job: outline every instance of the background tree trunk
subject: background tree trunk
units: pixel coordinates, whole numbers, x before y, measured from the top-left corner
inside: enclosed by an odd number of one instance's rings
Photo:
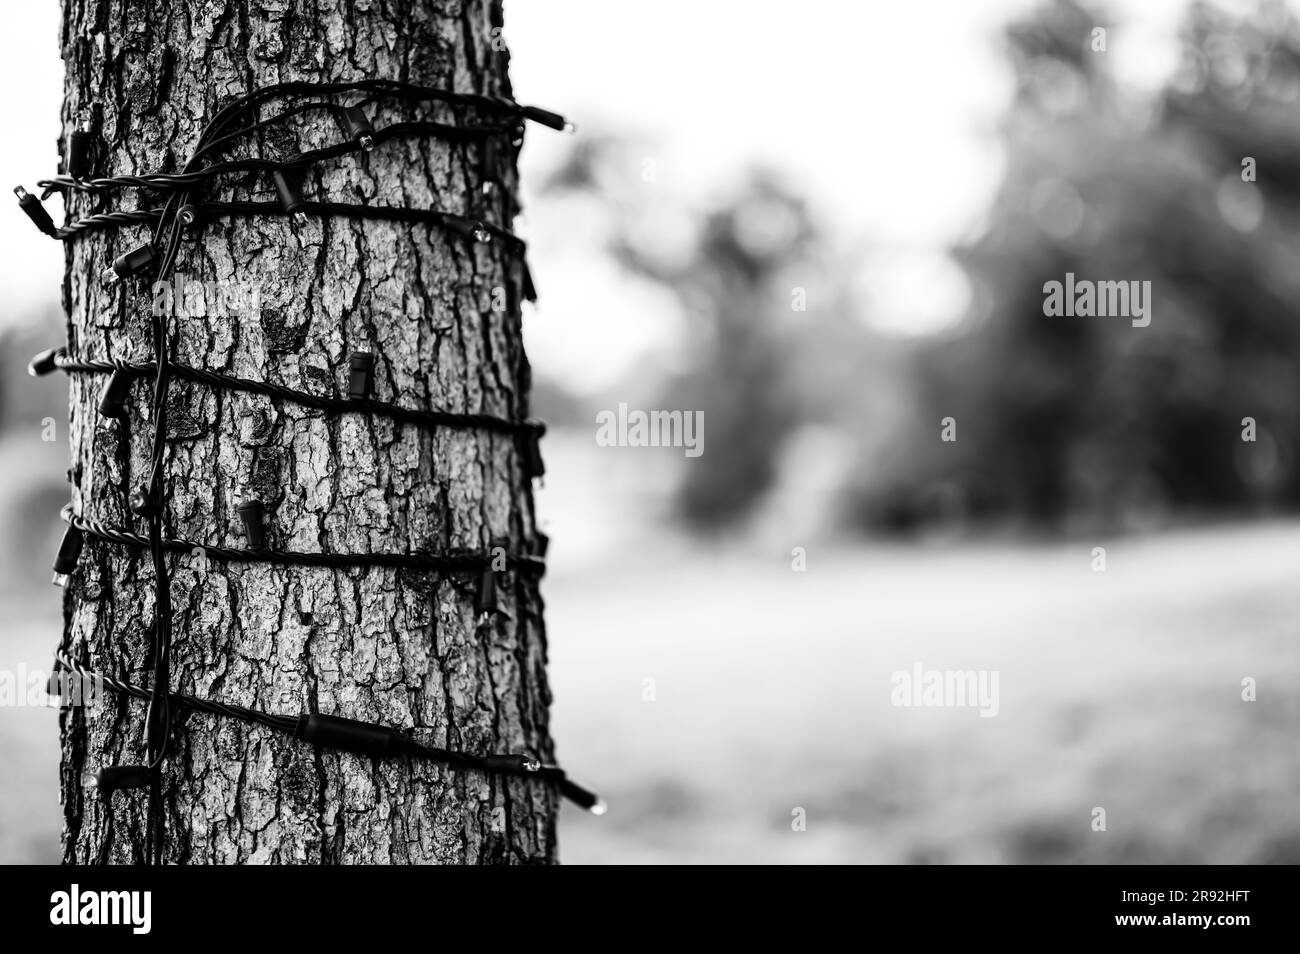
[[[480,752],[532,750],[550,759],[541,603],[535,583],[511,572],[504,599],[511,618],[476,626],[473,579],[412,572],[229,564],[171,557],[174,618],[173,687],[286,715],[309,709],[413,729],[423,742]],[[526,417],[529,377],[518,321],[522,270],[499,242],[474,247],[425,226],[315,218],[299,229],[283,218],[217,220],[182,246],[178,275],[262,294],[261,313],[223,312],[171,321],[174,360],[325,394],[346,394],[349,351],[376,352],[376,397],[418,406]],[[273,82],[394,78],[470,92],[508,95],[507,54],[499,49],[500,4],[489,0],[320,1],[305,15],[281,0],[226,4],[181,0],[65,0],[62,46],[66,67],[65,136],[82,108],[95,106],[97,176],[177,168],[189,156],[205,118],[231,97]],[[329,417],[302,407],[172,381],[168,407],[166,535],[243,547],[236,505],[249,496],[264,502],[272,547],[337,552],[487,549],[495,536],[525,550],[534,536],[531,487],[511,438],[476,431],[426,430],[359,415]],[[543,784],[451,771],[430,763],[380,762],[313,748],[265,728],[190,714],[177,734],[163,775],[167,861],[177,863],[288,862],[554,862],[556,796]],[[304,197],[439,209],[472,214],[509,227],[516,193],[513,150],[499,150],[501,190],[485,195],[478,146],[408,140],[383,142],[370,155],[329,160],[306,177]],[[146,794],[126,791],[105,799],[82,785],[84,770],[143,760],[143,704],[112,695],[98,710],[68,709],[62,720],[65,861],[124,863],[142,859]],[[72,657],[147,685],[153,578],[148,556],[90,539],[65,598],[64,648]],[[96,412],[105,376],[71,378],[72,500],[85,515],[143,530],[126,505],[147,474],[149,384],[135,384],[129,421],[108,421]],[[105,287],[98,275],[112,257],[148,239],[144,227],[128,227],[70,243],[64,292],[70,350],[81,357],[149,360],[150,282]],[[340,139],[334,119],[313,112],[260,139],[260,154],[280,157]],[[206,197],[273,200],[269,175],[222,179]],[[101,200],[72,199],[73,218],[108,208],[134,208],[143,195],[130,191]],[[491,308],[496,287],[505,289],[506,311]]]

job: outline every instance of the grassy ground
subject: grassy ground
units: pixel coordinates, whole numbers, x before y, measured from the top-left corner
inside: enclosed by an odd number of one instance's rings
[[[762,562],[684,553],[659,565],[547,580],[561,759],[600,783],[612,805],[606,818],[565,817],[563,848],[568,862],[1239,862],[1300,861],[1300,819],[1293,795],[1300,777],[1294,730],[1300,710],[1296,580],[1300,567],[1300,527],[1212,529],[1110,545],[1107,573],[1090,571],[1090,545],[810,553],[807,573],[794,573],[781,552]],[[929,669],[998,669],[1001,713],[982,719],[972,710],[891,707],[890,674],[919,662]],[[1258,680],[1258,702],[1242,702],[1240,682],[1247,675]],[[1093,807],[1106,809],[1107,831],[1091,831]],[[792,831],[791,812],[806,809],[807,831]],[[656,702],[641,699],[646,677],[655,679]]]

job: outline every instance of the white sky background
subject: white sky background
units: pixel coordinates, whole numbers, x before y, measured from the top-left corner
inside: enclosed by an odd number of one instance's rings
[[[875,324],[892,330],[924,332],[961,317],[969,290],[944,250],[976,225],[1003,171],[996,129],[1012,98],[1013,80],[1001,33],[1033,0],[844,3],[831,0],[803,0],[799,3],[663,0],[635,7],[584,0],[506,1],[506,30],[517,97],[562,111],[584,127],[628,128],[655,142],[656,183],[665,200],[700,208],[719,200],[753,164],[775,169],[810,200],[817,219],[846,251],[860,249],[861,274],[847,276],[863,293],[862,310]],[[672,364],[678,318],[670,301],[615,272],[595,267],[567,223],[536,222],[535,216],[520,225],[529,238],[541,302],[524,329],[533,366],[580,390],[608,385],[637,360]],[[1137,87],[1153,87],[1175,66],[1175,31],[1184,0],[1133,0],[1111,5],[1124,29],[1110,29],[1107,54],[1122,76]],[[524,153],[524,182],[538,182],[568,144],[535,131]],[[640,164],[629,162],[628,179],[640,180]]]
[[[864,250],[861,284],[870,300],[873,320],[902,329],[922,330],[961,306],[965,289],[944,262],[943,250],[975,224],[1000,176],[1001,158],[993,132],[1013,92],[999,31],[1033,0],[844,3],[831,0],[803,0],[798,4],[733,0],[659,0],[641,4],[570,0],[506,0],[506,37],[513,55],[512,76],[518,99],[563,112],[584,128],[625,130],[651,141],[664,203],[707,208],[756,164],[775,170],[811,200],[815,214],[844,247]],[[580,222],[535,222],[544,207],[535,206],[518,227],[533,243],[530,255],[543,302],[526,320],[527,342],[535,370],[580,390],[605,386],[636,362],[671,353],[677,318],[666,296],[653,294],[597,260]],[[10,93],[4,100],[0,179],[7,189],[55,172],[61,73],[57,3],[6,4],[0,16],[0,81]],[[29,317],[33,309],[58,300],[64,256],[13,205],[1,216],[0,325]],[[1173,27],[1186,0],[1129,0],[1110,5],[1123,29],[1111,29],[1108,55],[1127,80],[1153,85],[1172,65]],[[533,125],[523,157],[524,182],[539,181],[572,143],[569,137]],[[639,162],[626,173],[640,180]]]

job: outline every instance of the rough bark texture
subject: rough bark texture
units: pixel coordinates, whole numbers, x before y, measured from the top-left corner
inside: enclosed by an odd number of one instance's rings
[[[544,633],[537,585],[511,572],[505,595],[510,618],[477,625],[473,579],[393,570],[341,570],[210,563],[192,556],[171,559],[175,628],[172,668],[175,688],[288,715],[308,709],[409,728],[425,742],[479,752],[532,750],[549,759]],[[500,243],[474,247],[434,229],[389,223],[314,219],[302,229],[280,218],[217,221],[183,246],[177,272],[191,279],[262,291],[261,313],[222,313],[172,320],[173,360],[326,394],[346,394],[349,350],[377,353],[377,397],[410,405],[525,416],[529,375],[519,328],[520,269]],[[508,94],[507,56],[494,41],[501,8],[489,0],[320,0],[305,10],[284,0],[226,3],[195,0],[66,0],[62,44],[66,67],[65,136],[82,108],[95,104],[97,175],[176,169],[188,156],[206,116],[231,96],[275,81],[395,78],[471,92]],[[327,417],[299,406],[172,382],[167,440],[168,536],[244,546],[236,505],[247,496],[264,501],[271,546],[344,552],[485,549],[495,536],[525,545],[534,535],[531,489],[512,439],[474,431],[426,430],[362,416]],[[554,862],[556,795],[540,784],[451,771],[429,763],[382,762],[313,749],[278,733],[227,719],[190,714],[178,732],[164,776],[167,860],[174,863]],[[516,180],[512,149],[500,150],[502,190],[484,195],[478,146],[394,139],[367,156],[329,160],[305,180],[305,197],[465,211],[509,227]],[[64,714],[62,780],[67,862],[124,863],[142,859],[145,795],[122,791],[108,800],[83,786],[84,770],[143,760],[143,704],[110,695],[108,705]],[[148,556],[90,540],[65,598],[64,647],[76,658],[148,685],[147,651],[154,582]],[[106,377],[85,375],[71,380],[72,500],[88,516],[144,530],[126,504],[147,473],[149,384],[136,384],[129,421],[107,421],[95,411]],[[146,239],[145,229],[130,227],[70,243],[64,295],[72,353],[149,360],[150,283],[109,288],[98,275],[113,257]],[[259,153],[281,157],[340,138],[334,119],[311,113],[293,121],[293,132],[262,136]],[[209,197],[274,199],[269,175],[224,180]],[[73,217],[108,208],[135,208],[138,192],[98,201],[74,199]],[[453,113],[429,104],[418,114],[452,121]],[[494,287],[505,289],[506,311],[492,309]]]

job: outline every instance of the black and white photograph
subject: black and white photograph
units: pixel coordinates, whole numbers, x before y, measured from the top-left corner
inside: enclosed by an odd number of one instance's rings
[[[869,866],[899,869],[895,901],[921,919],[1012,879],[1053,898],[1056,930],[1238,944],[1269,928],[1271,871],[1300,862],[1300,9],[1296,0],[597,1],[587,0],[37,0],[0,9],[4,184],[15,196],[0,223],[0,864],[32,867],[32,903],[13,906],[23,924],[128,944],[194,917],[187,884],[333,904],[318,886],[367,883],[448,897],[440,868],[471,866]],[[989,902],[977,908],[1012,933],[1044,914]]]

